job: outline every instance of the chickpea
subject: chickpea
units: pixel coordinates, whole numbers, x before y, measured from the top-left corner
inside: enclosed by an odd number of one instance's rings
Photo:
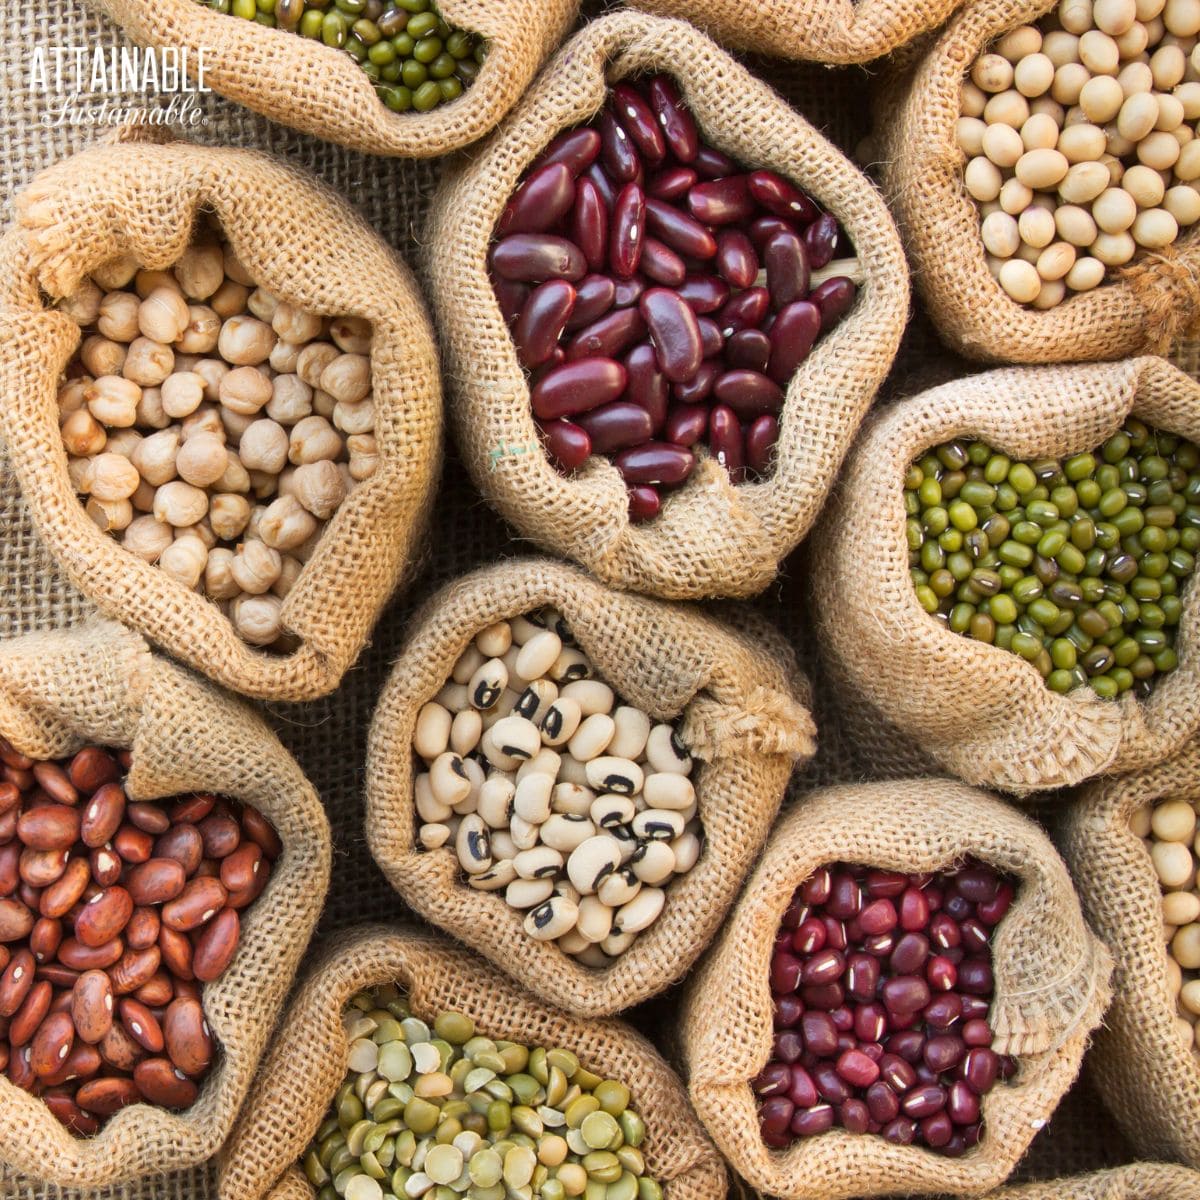
[[[104,293],[90,278],[84,278],[72,293],[61,300],[58,306],[59,310],[82,326],[94,323],[98,318]]]
[[[171,418],[180,419],[188,416],[199,408],[204,399],[205,389],[205,380],[198,372],[179,372],[171,375],[163,381],[160,390],[162,408],[165,414]]]
[[[204,590],[212,600],[231,600],[241,594],[241,589],[233,578],[232,569],[234,554],[230,549],[218,547],[209,552],[204,575]]]
[[[174,274],[184,294],[192,300],[200,301],[208,299],[219,289],[224,281],[224,264],[222,251],[218,244],[209,242],[193,244],[185,250],[174,268]]]
[[[168,345],[177,341],[188,327],[190,319],[189,309],[186,301],[177,287],[156,286],[141,303],[137,312],[137,324],[141,334],[152,342]]]
[[[242,590],[254,596],[267,592],[279,576],[282,568],[282,561],[279,551],[260,540],[247,540],[235,555],[231,567],[233,578]]]
[[[205,305],[193,304],[188,306],[189,321],[187,326],[175,344],[178,351],[199,355],[211,353],[216,347],[222,320],[213,309]],[[177,365],[179,357],[177,353]]]
[[[353,404],[338,403],[334,410],[333,421],[336,428],[348,435],[371,433],[375,426],[375,411],[373,402],[368,399]]]
[[[221,380],[219,386],[219,396],[222,405],[241,415],[254,416],[271,400],[273,392],[271,381],[261,372],[252,366],[245,365],[230,370]]]
[[[239,441],[249,427],[255,422],[256,418],[255,414],[243,414],[235,411],[222,404],[218,410],[220,422],[227,437],[235,442]]]
[[[183,480],[197,487],[204,488],[213,484],[223,476],[228,463],[228,456],[223,440],[211,433],[200,433],[185,440],[177,455],[176,469]]]
[[[155,270],[143,268],[137,271],[134,278],[134,286],[136,294],[141,300],[145,300],[157,288],[165,288],[176,294],[182,296],[182,292],[177,280],[172,272],[167,270]]]
[[[110,260],[91,271],[92,277],[99,287],[107,291],[122,289],[133,280],[138,269],[138,263],[132,255],[126,254]]]
[[[280,576],[272,586],[271,593],[283,600],[291,592],[303,568],[304,564],[297,559],[288,555],[283,555]]]
[[[98,454],[104,450],[107,438],[103,427],[87,409],[80,409],[69,414],[61,427],[63,442],[68,453],[75,456],[89,456]]]
[[[340,356],[338,350],[328,343],[318,342],[305,345],[298,354],[296,364],[296,372],[304,382],[315,389],[319,387],[322,373],[327,366]]]
[[[82,343],[79,356],[83,365],[91,376],[120,376],[127,354],[127,347],[99,335],[89,335]]]
[[[239,634],[244,640],[253,645],[270,645],[279,639],[283,633],[281,618],[282,601],[278,597],[270,595],[252,595],[238,598],[233,602],[230,615]]]
[[[355,435],[347,438],[347,448],[350,454],[349,473],[354,481],[358,482],[368,479],[377,471],[380,459],[375,435]]]
[[[216,406],[205,404],[183,419],[179,427],[183,442],[200,434],[210,434],[225,442],[225,432],[221,417],[221,410]]]
[[[154,497],[157,490],[143,479],[130,499],[133,507],[138,513],[152,513]]]
[[[267,361],[276,340],[275,335],[270,326],[252,316],[238,315],[227,319],[222,326],[218,340],[218,351],[227,362],[238,366],[252,366]]]
[[[303,347],[302,345],[279,340],[272,350],[268,361],[271,368],[279,374],[295,374],[298,358]]]
[[[208,510],[208,495],[203,490],[180,480],[175,480],[162,485],[156,494],[153,511],[156,519],[175,528],[185,528],[195,524],[205,517]]]
[[[297,467],[292,478],[289,482],[299,503],[314,516],[322,520],[328,520],[345,498],[347,490],[342,474],[335,463],[327,459]],[[283,485],[281,476],[281,494]]]
[[[120,428],[129,427],[135,424],[138,404],[141,397],[141,390],[136,383],[119,376],[101,376],[86,387],[85,392],[87,406],[92,416],[104,426]]]
[[[227,456],[228,460],[225,472],[215,485],[215,489],[220,492],[243,493],[250,490],[250,480],[248,472],[240,460],[240,455],[230,451]]]
[[[242,435],[239,445],[239,457],[248,471],[263,471],[277,476],[288,463],[289,439],[287,430],[275,421],[264,418],[253,422]]]
[[[337,347],[344,352],[358,354],[369,354],[373,336],[371,323],[364,318],[349,316],[340,316],[332,319],[329,328],[330,336]]]
[[[268,507],[259,526],[259,535],[268,546],[281,551],[293,550],[306,541],[317,532],[317,521],[300,503],[293,495],[275,499]]]
[[[95,459],[91,457],[83,458],[69,457],[67,465],[68,469],[68,476],[72,487],[77,493],[86,494],[90,491]]]
[[[209,509],[209,518],[213,531],[219,539],[226,541],[235,541],[245,529],[250,517],[250,505],[245,496],[234,493],[220,493],[211,497]]]
[[[125,529],[122,541],[124,547],[147,562],[154,563],[166,548],[173,543],[173,535],[170,527],[159,522],[152,516],[140,516],[133,519]]]
[[[250,288],[255,287],[255,281],[247,268],[231,245],[225,244],[223,248],[225,275],[237,283]]]
[[[133,428],[118,429],[107,436],[106,451],[116,454],[129,459],[133,452],[143,439],[143,435]]]
[[[311,416],[303,419],[294,426],[290,434],[289,461],[294,465],[316,462],[325,459],[336,460],[344,450],[341,437],[324,417]]]
[[[100,334],[115,341],[128,343],[138,336],[139,328],[138,318],[139,302],[137,296],[132,293],[119,291],[107,293],[100,302],[97,327]]]
[[[144,337],[138,337],[129,346],[122,370],[125,377],[142,386],[160,386],[172,372],[174,365],[174,352],[170,346],[156,342]]]
[[[69,380],[59,388],[56,399],[60,421],[72,413],[85,407],[87,402],[87,386],[93,382],[91,376],[81,376],[76,378]]]
[[[228,278],[209,298],[209,305],[223,321],[245,312],[249,295],[249,288]]]
[[[175,538],[172,543],[161,552],[157,565],[169,576],[190,589],[197,587],[204,573],[209,553],[208,549],[200,538],[190,533]]]
[[[265,409],[267,415],[280,424],[291,425],[312,413],[313,389],[295,374],[279,374],[271,381],[272,396]]]
[[[89,491],[97,500],[106,501],[127,500],[137,489],[140,479],[136,467],[126,458],[120,455],[107,452],[103,452],[92,459],[92,470]]]
[[[324,322],[319,315],[307,312],[285,301],[278,301],[270,318],[272,328],[284,344],[306,343],[320,336]]]
[[[133,521],[133,507],[128,499],[112,500],[104,501],[91,495],[85,505],[85,513],[103,533],[115,533],[126,529]]]

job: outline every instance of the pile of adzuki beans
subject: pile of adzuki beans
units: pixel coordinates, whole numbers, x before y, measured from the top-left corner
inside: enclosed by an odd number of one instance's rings
[[[12,1083],[42,1098],[59,1121],[79,1135],[96,1133],[104,1119],[127,1105],[142,1101],[172,1109],[190,1107],[211,1064],[214,1046],[201,1004],[201,987],[222,975],[236,953],[240,936],[240,913],[262,893],[282,844],[270,823],[254,809],[202,793],[162,802],[132,802],[121,784],[131,755],[89,745],[64,762],[32,760],[0,737],[0,1062]]]
[[[503,212],[491,256],[492,279],[523,365],[532,371],[532,406],[547,452],[564,473],[579,468],[592,453],[610,456],[629,488],[632,520],[651,520],[661,508],[661,494],[687,481],[703,443],[736,481],[769,472],[786,385],[820,336],[842,318],[857,297],[855,282],[830,267],[841,236],[837,222],[788,181],[770,170],[745,171],[724,154],[705,144],[673,81],[662,76],[616,84],[592,126],[561,133],[539,157]]]
[[[1016,1061],[993,1052],[988,1016],[993,989],[990,938],[1013,900],[1013,886],[986,865],[970,863],[939,874],[908,875],[845,864],[819,869],[798,889],[782,920],[770,967],[776,1031],[772,1057],[755,1082],[763,1140],[774,1149],[839,1126],[853,1133],[875,1133],[896,1144],[924,1146],[957,1157],[980,1140],[982,1096],[1016,1071]]]

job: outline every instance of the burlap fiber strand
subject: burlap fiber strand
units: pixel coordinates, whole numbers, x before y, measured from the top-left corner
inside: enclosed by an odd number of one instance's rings
[[[430,1021],[441,1011],[454,1010],[471,1017],[482,1035],[571,1050],[587,1068],[625,1083],[648,1129],[642,1148],[648,1174],[663,1184],[666,1200],[725,1200],[726,1174],[720,1158],[698,1122],[680,1082],[650,1042],[620,1020],[579,1019],[543,1005],[470,953],[432,934],[401,927],[371,925],[339,938],[313,967],[280,1028],[219,1166],[219,1200],[260,1200],[306,1150],[346,1072],[347,1043],[341,1020],[345,1005],[359,990],[390,981],[404,988],[415,1013]],[[301,1200],[314,1194],[308,1184],[291,1172],[272,1200]]]
[[[1162,253],[1142,253],[1114,279],[1089,292],[1076,294],[1052,309],[1039,311],[1012,301],[989,272],[980,231],[981,211],[962,183],[965,157],[956,140],[961,84],[977,54],[1010,28],[1035,20],[1055,6],[1058,0],[975,0],[954,17],[901,88],[893,106],[882,92],[878,133],[884,185],[911,258],[916,285],[938,331],[952,349],[977,360],[1037,363],[1107,360],[1146,352],[1165,353],[1176,338],[1195,335],[1200,308],[1200,231],[1194,229]]]
[[[308,700],[332,691],[360,651],[391,592],[410,566],[431,507],[442,453],[440,387],[433,336],[416,284],[405,266],[342,200],[309,176],[257,153],[176,143],[97,146],[44,171],[17,199],[18,223],[0,242],[0,427],[38,531],[73,583],[105,611],[235,692],[262,698]],[[260,284],[275,295],[318,313],[362,316],[373,322],[372,381],[380,465],[374,476],[356,486],[334,516],[282,607],[282,624],[298,643],[287,655],[260,651],[245,643],[214,603],[128,551],[92,524],[71,485],[58,424],[56,387],[80,340],[79,326],[45,301],[68,294],[91,269],[128,252],[152,269],[172,265],[189,243],[200,211],[213,212],[234,249]]]
[[[945,768],[970,783],[991,785],[1018,794],[1073,785],[1099,773],[1129,771],[1170,756],[1200,727],[1200,661],[1191,649],[1200,627],[1200,599],[1189,585],[1177,634],[1179,669],[1160,678],[1148,699],[1101,700],[1087,687],[1062,695],[1050,691],[1035,667],[1006,650],[953,633],[921,610],[909,573],[902,477],[909,464],[929,449],[950,439],[977,437],[1014,458],[1059,457],[1096,448],[1133,414],[1153,426],[1194,440],[1200,437],[1200,385],[1162,359],[1146,357],[1110,364],[996,370],[941,386],[878,412],[864,429],[815,537],[813,587],[820,643],[845,691],[838,705],[851,727],[875,710]]]
[[[458,171],[450,171],[434,203],[424,257],[443,338],[452,416],[462,455],[477,487],[518,531],[544,548],[579,561],[607,584],[674,599],[752,595],[764,589],[812,523],[859,423],[896,354],[908,311],[908,272],[894,225],[874,187],[834,147],[775,93],[689,24],[624,11],[592,21],[555,57],[496,135]],[[714,458],[702,458],[688,482],[665,500],[661,515],[646,525],[630,524],[626,488],[613,464],[595,456],[569,479],[556,472],[542,451],[532,413],[529,388],[488,276],[487,256],[493,228],[526,167],[556,134],[590,119],[604,103],[607,85],[621,78],[660,70],[673,75],[705,135],[717,148],[750,165],[769,167],[792,179],[840,219],[854,245],[866,279],[849,316],[819,343],[789,384],[773,474],[765,481],[734,486]]]
[[[689,968],[714,935],[768,834],[794,763],[813,756],[815,729],[803,698],[793,690],[793,662],[777,660],[753,640],[693,608],[613,592],[576,569],[546,560],[517,560],[473,573],[443,591],[414,619],[411,634],[384,689],[372,723],[367,764],[367,836],[374,857],[406,902],[432,923],[475,949],[540,998],[579,1016],[611,1015],[664,990]],[[661,719],[679,719],[680,736],[699,761],[693,776],[706,845],[695,868],[670,884],[664,912],[614,964],[599,970],[578,964],[553,943],[533,940],[523,929],[523,914],[510,907],[500,893],[480,892],[464,883],[452,847],[426,853],[417,846],[411,742],[419,709],[441,689],[460,654],[480,630],[497,621],[545,607],[557,609],[600,676],[625,700]]]
[[[548,55],[557,47],[577,14],[580,0],[440,0],[438,8],[449,25],[479,34],[488,42],[489,51],[477,77],[458,100],[424,113],[394,113],[384,105],[367,76],[348,54],[316,40],[218,12],[194,0],[90,0],[111,17],[139,44],[188,50],[193,69],[203,52],[205,86],[283,124],[367,153],[422,158],[446,154],[471,144],[493,129],[517,101]]]
[[[1090,924],[1111,949],[1116,963],[1114,999],[1089,1061],[1104,1100],[1140,1153],[1200,1166],[1200,1064],[1190,1045],[1180,1045],[1175,997],[1168,991],[1166,942],[1163,931],[1162,890],[1145,844],[1130,826],[1131,817],[1141,808],[1171,797],[1193,802],[1200,794],[1200,741],[1194,740],[1175,757],[1124,779],[1100,780],[1084,789],[1063,817],[1060,844],[1071,870]]]
[[[784,58],[806,59],[831,64],[863,63],[890,53],[922,33],[937,27],[963,0],[776,0],[768,4],[757,0],[627,0],[631,6],[663,16],[687,19],[724,46]]]
[[[1137,1162],[1129,1165],[1074,1178],[1064,1178],[1012,1186],[1000,1189],[988,1196],[986,1200],[1200,1200],[1200,1173],[1178,1165],[1148,1162]]]
[[[167,660],[151,654],[144,640],[112,621],[94,621],[73,631],[32,634],[0,645],[0,732],[24,753],[41,758],[65,757],[89,742],[133,750],[133,765],[124,785],[132,799],[149,800],[202,790],[225,794],[255,807],[272,821],[285,847],[263,895],[242,915],[240,948],[225,974],[204,988],[202,1006],[220,1052],[194,1106],[179,1114],[141,1103],[118,1112],[94,1138],[80,1139],[68,1132],[39,1100],[0,1076],[0,1156],[6,1168],[63,1186],[104,1187],[198,1164],[213,1155],[229,1134],[324,903],[330,876],[330,829],[317,794],[269,728],[248,707]]]
[[[815,791],[799,799],[773,831],[758,865],[716,943],[687,987],[682,1018],[684,1054],[691,1098],[704,1125],[734,1170],[762,1193],[791,1200],[839,1200],[876,1195],[946,1193],[978,1194],[1003,1182],[1075,1078],[1090,1034],[1108,1001],[1111,958],[1101,942],[1088,932],[1065,866],[1040,828],[997,798],[948,780],[921,779],[904,782],[852,785]],[[903,872],[936,871],[961,861],[971,855],[1018,879],[1017,897],[992,940],[995,992],[990,1017],[996,1052],[1020,1057],[1018,1075],[983,1098],[984,1135],[979,1145],[958,1159],[837,1129],[779,1152],[766,1149],[758,1129],[757,1100],[750,1084],[770,1057],[774,1033],[768,966],[780,920],[797,886],[819,867],[843,860]]]

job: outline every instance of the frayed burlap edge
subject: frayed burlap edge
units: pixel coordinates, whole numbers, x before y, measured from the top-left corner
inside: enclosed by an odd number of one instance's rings
[[[1004,1181],[1076,1075],[1090,1031],[1098,1023],[1109,997],[1110,955],[1086,929],[1066,868],[1039,827],[997,799],[950,780],[924,779],[828,788],[801,797],[778,824],[722,934],[687,988],[682,1023],[689,1093],[703,1123],[734,1170],[762,1193],[792,1200],[834,1200],[873,1195],[982,1192]],[[770,1056],[773,1032],[769,963],[780,919],[796,888],[817,867],[838,861],[861,862],[889,870],[930,871],[950,866],[971,854],[1020,880],[1017,897],[994,937],[995,996],[990,1017],[997,1051],[1021,1057],[1018,1074],[983,1099],[984,1135],[980,1145],[955,1160],[924,1149],[893,1145],[876,1136],[833,1131],[778,1152],[767,1149],[758,1130],[757,1101],[750,1084]]]
[[[1003,1188],[989,1194],[986,1200],[1200,1200],[1200,1173],[1179,1165],[1151,1162],[1138,1162],[1081,1176],[1033,1182]]]
[[[431,506],[441,458],[440,384],[433,335],[414,279],[396,256],[337,195],[307,175],[257,152],[181,144],[137,144],[96,146],[45,171],[16,200],[19,222],[0,242],[0,425],[39,534],[75,585],[110,615],[130,625],[183,661],[241,694],[270,699],[308,700],[330,692],[360,652],[383,605],[413,562]],[[60,374],[80,344],[79,326],[45,302],[69,294],[89,270],[128,252],[152,268],[171,266],[189,242],[200,212],[213,212],[238,255],[266,289],[317,313],[364,316],[373,322],[372,377],[380,466],[373,478],[358,485],[337,511],[282,607],[282,625],[299,643],[288,655],[259,651],[244,642],[215,604],[128,552],[89,520],[70,483],[57,418],[56,392]]]
[[[37,757],[65,757],[87,742],[133,748],[134,761],[125,786],[133,798],[148,800],[195,791],[215,791],[249,803],[271,819],[285,847],[263,895],[242,914],[240,949],[225,974],[204,988],[203,1005],[220,1052],[194,1106],[179,1114],[140,1103],[119,1112],[92,1139],[75,1138],[34,1098],[0,1076],[0,1157],[9,1169],[62,1186],[99,1187],[200,1164],[212,1155],[228,1136],[322,907],[329,882],[331,849],[328,822],[315,791],[266,725],[243,704],[150,651],[141,638],[113,622],[96,621],[72,631],[31,634],[0,645],[0,732],[22,751]]]
[[[674,599],[751,595],[765,588],[813,521],[850,441],[895,356],[908,312],[908,275],[896,231],[876,190],[839,152],[778,96],[692,27],[682,23],[626,11],[598,19],[568,42],[492,140],[444,183],[436,199],[426,242],[426,266],[442,329],[457,438],[474,483],[512,525],[543,547],[581,562],[607,584]],[[608,82],[647,70],[672,72],[702,129],[715,146],[756,166],[770,167],[797,181],[844,222],[867,279],[852,313],[820,342],[789,384],[774,474],[765,481],[734,486],[715,460],[703,458],[685,486],[667,498],[660,516],[646,525],[630,524],[626,489],[612,463],[595,456],[569,479],[554,471],[541,448],[530,404],[529,387],[488,277],[487,257],[492,231],[509,196],[532,159],[559,131],[590,119],[603,103]]]
[[[467,575],[438,594],[414,620],[410,636],[385,687],[372,722],[367,765],[367,836],[373,856],[406,902],[435,925],[477,950],[539,997],[579,1016],[606,1016],[652,996],[683,975],[712,938],[767,835],[795,761],[810,758],[815,750],[813,721],[790,687],[791,662],[774,662],[750,637],[721,625],[696,609],[612,592],[577,569],[545,560],[516,560]],[[535,941],[524,932],[521,913],[507,906],[502,894],[476,891],[463,883],[453,848],[423,853],[416,844],[411,741],[419,708],[433,698],[474,636],[489,624],[549,605],[558,610],[599,673],[625,700],[661,719],[681,719],[681,736],[699,760],[696,794],[706,842],[697,866],[671,884],[664,913],[617,961],[602,970],[585,967],[564,954],[555,943]]]
[[[260,1200],[304,1152],[345,1075],[347,1046],[340,1016],[347,1001],[360,990],[387,981],[405,987],[415,1013],[429,1019],[448,1008],[471,1016],[481,1034],[573,1050],[586,1067],[629,1085],[632,1105],[645,1120],[647,1132],[642,1146],[648,1174],[663,1184],[667,1200],[724,1200],[726,1183],[725,1167],[697,1121],[680,1081],[646,1039],[618,1020],[581,1020],[543,1005],[470,953],[432,934],[399,927],[371,925],[340,936],[323,954],[292,1003],[219,1166],[220,1200]],[[292,1169],[273,1200],[300,1200],[314,1193]]]

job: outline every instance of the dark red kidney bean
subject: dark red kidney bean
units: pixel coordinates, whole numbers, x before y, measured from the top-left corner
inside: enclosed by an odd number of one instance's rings
[[[762,373],[767,370],[771,352],[771,339],[759,329],[743,329],[734,333],[727,343],[725,358],[727,365],[732,368],[744,368]]]
[[[175,1068],[167,1057],[153,1057],[138,1063],[133,1072],[133,1079],[143,1098],[153,1104],[175,1110],[188,1108],[195,1100],[198,1093],[198,1086],[182,1072]]]
[[[807,254],[803,241],[793,233],[780,232],[769,238],[763,250],[763,258],[767,274],[767,286],[773,306],[779,309],[795,301],[804,299],[809,291],[810,272]]]
[[[718,180],[699,183],[689,190],[687,197],[688,209],[696,219],[706,225],[729,225],[745,223],[755,211],[756,203],[750,195],[746,175],[729,175]]]
[[[819,307],[821,315],[821,331],[824,332],[836,325],[853,305],[857,296],[857,287],[848,277],[838,276],[825,281],[813,290],[809,298]]]
[[[616,401],[578,416],[578,424],[590,436],[592,453],[607,454],[649,441],[653,435],[651,416],[644,408],[630,401]]]
[[[657,75],[648,84],[648,98],[650,106],[662,131],[666,145],[672,155],[681,163],[691,163],[695,160],[699,147],[699,132],[691,115],[685,106],[673,81],[665,75]]]
[[[712,409],[709,422],[709,447],[717,462],[726,469],[734,483],[740,482],[744,474],[745,454],[743,437],[736,414],[728,406],[718,405]]]
[[[810,1108],[795,1111],[791,1119],[790,1132],[797,1137],[816,1136],[827,1131],[833,1127],[835,1114],[831,1104],[821,1104]]]
[[[610,359],[617,358],[635,343],[643,339],[646,333],[646,324],[637,307],[613,310],[595,322],[579,331],[565,346],[565,356],[567,362],[596,357]]]
[[[645,237],[643,244],[640,266],[643,273],[652,280],[665,286],[674,287],[683,283],[687,273],[687,268],[684,260],[662,241],[653,237]]]
[[[627,354],[624,361],[628,379],[626,397],[644,408],[650,414],[653,431],[657,434],[662,428],[667,418],[669,391],[669,384],[659,367],[654,348],[647,343],[635,347]]]
[[[551,280],[540,285],[531,292],[516,323],[513,335],[522,364],[531,368],[541,365],[550,359],[576,305],[576,289],[566,280]]]
[[[701,334],[702,352],[705,359],[718,355],[724,349],[725,339],[715,320],[706,316],[697,316],[697,323]]]
[[[646,223],[648,230],[678,253],[686,257],[705,260],[714,257],[717,251],[716,238],[706,227],[684,211],[665,201],[649,197],[645,202]]]
[[[727,229],[718,234],[715,264],[718,274],[734,287],[747,288],[753,286],[758,276],[759,262],[754,246],[747,234],[740,229]]]
[[[504,278],[493,274],[493,285],[499,307],[506,324],[511,326],[518,318],[527,300],[531,290],[529,285]]]
[[[645,522],[656,517],[661,509],[661,497],[659,493],[654,487],[647,485],[638,485],[630,488],[628,494],[630,520],[635,523]]]
[[[563,163],[550,163],[537,168],[520,185],[509,200],[497,224],[497,235],[503,237],[512,234],[544,233],[557,225],[570,209],[575,197],[575,180],[573,172]]]
[[[616,288],[614,281],[606,275],[591,274],[584,277],[575,288],[576,297],[573,311],[565,326],[568,331],[584,327],[605,314],[614,304]]]
[[[581,467],[592,452],[591,441],[585,430],[577,424],[564,420],[555,420],[546,422],[540,426],[546,450],[557,466],[565,472],[571,472]]]
[[[800,231],[789,222],[776,216],[766,216],[755,219],[749,226],[747,232],[757,253],[762,254],[768,241],[778,233],[791,233],[801,237]]]
[[[756,328],[766,316],[769,309],[769,294],[764,287],[754,287],[741,292],[731,298],[714,318],[726,339],[743,329]]]
[[[631,277],[615,280],[614,307],[619,308],[630,307],[637,304],[646,289],[646,281],[643,275],[637,274]]]
[[[601,140],[600,163],[613,181],[621,186],[637,179],[642,170],[642,164],[632,139],[611,111],[605,107],[597,117],[597,125]]]
[[[714,148],[702,144],[698,149],[695,157],[692,161],[692,165],[703,178],[716,180],[733,174],[736,168],[732,159]]]
[[[763,475],[769,472],[774,448],[778,439],[779,427],[778,419],[772,414],[764,414],[753,419],[747,427],[745,434],[746,458],[748,468],[758,474]]]
[[[663,288],[651,288],[644,293],[639,302],[639,309],[649,330],[660,367],[667,379],[677,383],[690,379],[699,369],[703,356],[703,345],[695,313],[676,291]]]
[[[822,329],[822,317],[817,305],[807,300],[798,300],[783,307],[777,315],[770,334],[771,356],[767,365],[767,374],[778,384],[785,385],[810,352]]]
[[[609,214],[608,207],[594,183],[585,177],[576,183],[574,207],[571,212],[570,225],[571,236],[582,252],[591,271],[603,270],[607,259],[609,224]]]
[[[641,260],[646,227],[646,201],[644,191],[636,181],[625,185],[618,194],[613,206],[608,256],[611,269],[618,278],[629,278],[637,271]]]
[[[640,92],[628,84],[620,83],[613,86],[610,93],[610,103],[615,110],[620,124],[628,135],[644,162],[651,165],[661,162],[667,153],[664,138],[658,127],[654,114]]]
[[[648,178],[646,187],[647,195],[658,199],[670,201],[684,195],[698,181],[698,176],[694,170],[684,166],[674,165],[662,169],[654,173]]]
[[[714,275],[689,275],[676,291],[676,295],[698,314],[706,314],[720,309],[726,302],[731,290],[725,281]]]
[[[704,435],[707,430],[709,413],[708,408],[701,404],[683,404],[673,406],[669,411],[663,433],[665,440],[680,446],[690,447],[696,444]]]
[[[535,160],[533,167],[537,168],[559,162],[567,167],[573,176],[577,176],[596,161],[601,149],[601,138],[596,130],[587,128],[566,131],[556,136]]]
[[[745,369],[734,369],[719,376],[714,386],[714,393],[720,402],[727,405],[743,418],[753,418],[764,412],[777,413],[782,409],[785,397],[778,385],[761,373]]]
[[[627,373],[622,363],[606,358],[584,358],[555,367],[539,380],[532,389],[531,398],[534,414],[543,421],[563,417],[571,417],[618,399],[627,385]]]
[[[690,476],[695,464],[694,454],[684,448],[663,442],[651,442],[621,452],[614,458],[614,464],[627,483],[674,486],[683,482]]]
[[[492,251],[492,263],[496,272],[504,278],[520,282],[537,283],[553,278],[563,278],[573,282],[581,279],[586,272],[586,263],[582,251],[573,243],[564,238],[549,234],[514,234],[496,243]]]
[[[606,206],[611,212],[619,187],[603,168],[600,162],[595,162],[584,173],[584,177],[588,178],[595,186]]]
[[[823,213],[805,229],[804,240],[812,269],[818,270],[826,266],[834,257],[838,243],[838,227],[836,219],[831,214]]]
[[[793,220],[805,226],[816,218],[819,212],[812,200],[789,181],[775,172],[767,169],[760,169],[749,173],[748,182],[750,194],[762,207],[778,217]]]
[[[719,363],[707,360],[702,362],[692,378],[684,382],[675,384],[672,389],[675,399],[681,404],[697,404],[705,402],[710,398],[716,380],[722,369]]]

